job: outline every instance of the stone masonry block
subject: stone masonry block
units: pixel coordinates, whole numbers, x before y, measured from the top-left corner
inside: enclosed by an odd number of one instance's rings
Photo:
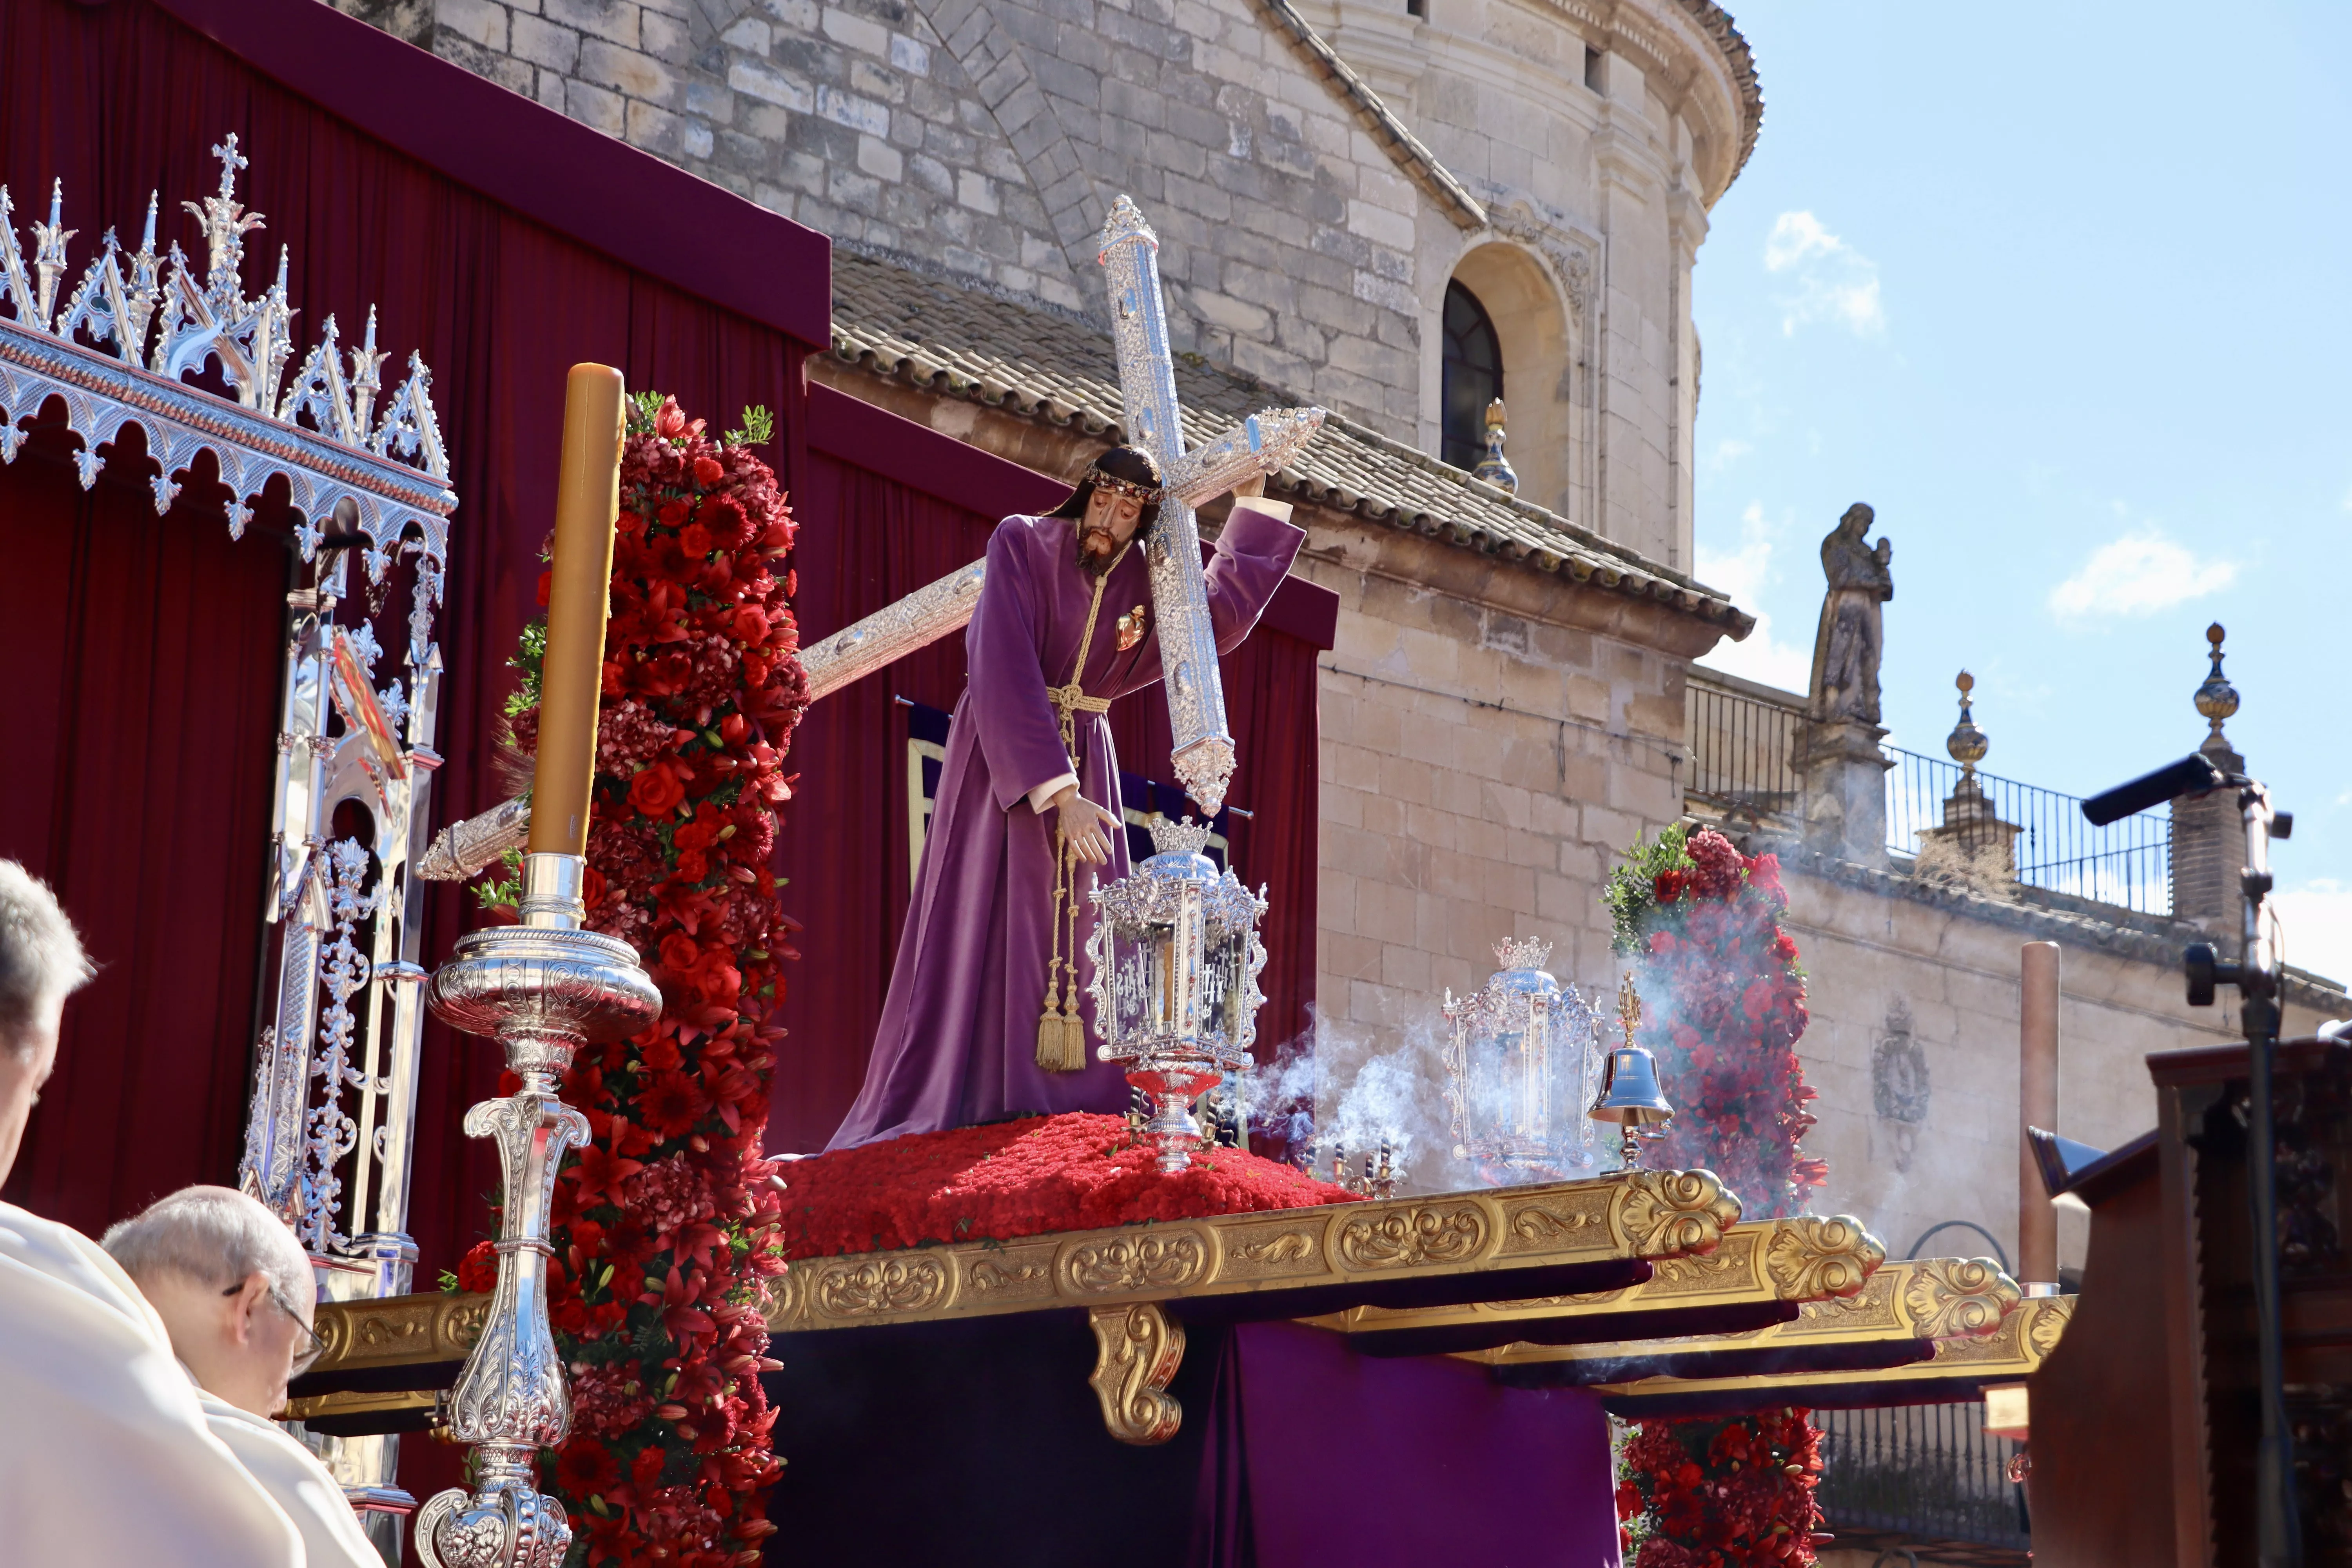
[[[568,116],[615,138],[624,137],[625,131],[625,101],[621,96],[604,88],[574,79],[566,79],[565,111]]]
[[[929,47],[919,40],[901,33],[892,33],[888,45],[888,57],[892,68],[915,77],[927,77],[930,69],[930,52]]]
[[[729,86],[736,91],[803,114],[814,111],[815,100],[813,88],[762,62],[740,58],[730,64],[727,79]]]
[[[576,68],[580,53],[581,35],[570,29],[554,26],[535,16],[519,15],[512,18],[509,45],[510,52],[518,58],[560,73],[569,73]]]
[[[824,118],[846,128],[877,137],[887,136],[889,130],[889,111],[887,106],[833,87],[820,85],[816,92],[816,112]]]
[[[903,103],[908,94],[908,79],[892,70],[881,62],[855,58],[850,63],[848,86],[853,92],[870,100],[895,106]]]
[[[574,77],[646,102],[667,106],[674,98],[677,82],[667,67],[651,57],[592,37],[583,39],[580,64]]]
[[[627,105],[625,137],[631,144],[674,162],[685,155],[685,121],[676,115],[653,104],[634,100]]]
[[[454,34],[436,35],[434,51],[440,57],[521,94],[535,94],[533,67],[510,57],[485,50],[481,47]]]
[[[508,8],[495,0],[441,0],[434,16],[439,26],[489,52],[502,54],[509,51],[509,15]]]
[[[866,17],[836,6],[826,6],[822,14],[821,29],[826,37],[845,46],[878,58],[887,58],[891,30]]]
[[[864,172],[884,181],[896,184],[904,178],[904,158],[900,153],[887,143],[871,136],[860,136],[858,149],[858,166]]]
[[[637,48],[640,39],[640,6],[632,0],[544,0],[542,15],[549,20],[628,48]]]

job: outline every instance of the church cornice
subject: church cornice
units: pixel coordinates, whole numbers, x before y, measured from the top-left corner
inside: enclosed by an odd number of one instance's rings
[[[1300,62],[1328,88],[1403,173],[1438,204],[1451,221],[1466,231],[1486,227],[1487,212],[1459,178],[1451,173],[1369,83],[1341,58],[1330,44],[1316,32],[1288,0],[1252,0],[1269,24],[1282,36]]]

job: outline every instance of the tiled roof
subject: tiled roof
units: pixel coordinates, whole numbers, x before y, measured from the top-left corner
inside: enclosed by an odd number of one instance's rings
[[[1108,335],[1080,319],[1043,311],[836,247],[834,258],[833,353],[872,373],[1097,436],[1117,436],[1122,403]],[[1276,476],[1270,489],[1295,498],[1662,605],[1722,626],[1735,637],[1744,637],[1755,622],[1723,594],[1335,413],[1294,464]],[[1185,355],[1174,367],[1189,445],[1213,440],[1251,412],[1291,399],[1242,374]]]

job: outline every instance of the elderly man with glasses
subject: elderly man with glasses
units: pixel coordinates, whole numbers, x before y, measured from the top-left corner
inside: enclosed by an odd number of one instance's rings
[[[212,1430],[154,1310],[111,1257],[70,1227],[0,1201],[0,1564],[169,1563],[177,1568],[302,1568],[302,1542],[284,1512]],[[58,1062],[60,1025],[68,998],[94,973],[77,934],[51,890],[15,862],[0,858],[0,1181],[7,1176],[39,1093]]]
[[[310,1451],[270,1419],[286,1405],[289,1382],[316,1361],[323,1346],[312,1325],[316,1297],[308,1257],[289,1228],[255,1198],[225,1187],[196,1185],[176,1192],[108,1231],[101,1245],[132,1279],[164,1323],[175,1353],[195,1384],[208,1426],[292,1521],[304,1541],[309,1568],[381,1568],[381,1562],[332,1477]]]

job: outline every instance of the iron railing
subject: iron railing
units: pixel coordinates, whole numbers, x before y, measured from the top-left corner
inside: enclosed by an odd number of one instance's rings
[[[1689,772],[1685,795],[1727,815],[1792,827],[1799,816],[1801,783],[1794,761],[1803,719],[1801,709],[1752,696],[1731,688],[1692,679],[1685,686]]]
[[[1937,836],[1969,857],[2008,848],[2011,873],[2019,883],[2144,913],[2168,914],[2171,911],[2170,806],[2162,805],[2098,828],[2087,824],[2081,813],[2081,798],[1979,772],[1975,778],[1991,809],[1991,821],[1965,822],[1946,831],[1947,803],[1959,785],[1962,769],[1949,761],[1885,746],[1896,763],[1888,779],[1887,843],[1895,853],[1916,857]]]
[[[2021,1445],[1983,1431],[1984,1405],[1970,1403],[1813,1412],[1823,1468],[1817,1495],[1828,1529],[1892,1534],[1917,1542],[1952,1542],[2023,1552],[2031,1546],[2022,1486],[2010,1479],[2006,1468]]]

